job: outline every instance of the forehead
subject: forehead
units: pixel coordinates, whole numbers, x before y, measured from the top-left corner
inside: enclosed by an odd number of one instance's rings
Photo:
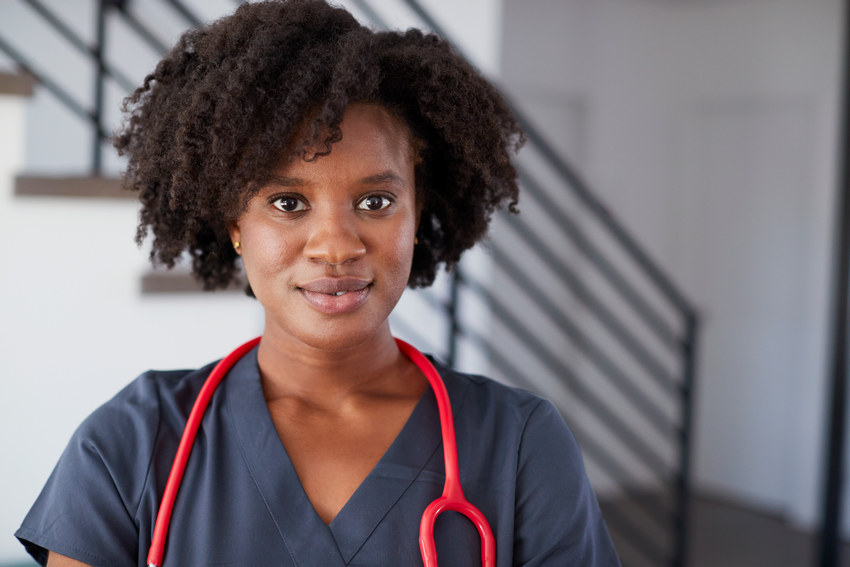
[[[338,167],[343,164],[350,168],[359,165],[366,168],[381,164],[403,169],[412,167],[415,152],[410,129],[401,119],[381,105],[364,103],[354,103],[346,109],[340,127],[342,138],[331,146],[329,155],[320,154],[314,158],[309,157],[325,149],[322,142],[306,150],[307,159],[302,155],[287,152],[277,169],[302,170],[320,169],[327,166]],[[303,140],[310,137],[311,121],[306,121],[295,136],[295,140]]]
[[[407,125],[398,117],[383,106],[376,104],[356,103],[349,106],[343,116],[343,121],[341,127],[344,135],[348,133],[350,138],[356,139],[361,137],[378,136],[394,142],[399,145],[410,145],[410,131]]]

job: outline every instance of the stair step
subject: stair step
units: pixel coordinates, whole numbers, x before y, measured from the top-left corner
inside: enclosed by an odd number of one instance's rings
[[[33,77],[27,74],[4,71],[0,71],[0,95],[7,95],[29,97],[33,95],[34,87],[37,82]]]
[[[141,291],[143,295],[176,294],[184,294],[189,293],[193,294],[206,293],[203,289],[201,283],[194,279],[190,273],[178,270],[174,271],[152,270],[143,275],[141,281]],[[236,283],[224,290],[217,290],[216,293],[244,293],[246,282],[242,277]]]
[[[129,191],[122,189],[120,179],[116,177],[90,176],[46,176],[20,175],[15,178],[15,196],[61,197],[111,199],[135,199],[136,195]]]

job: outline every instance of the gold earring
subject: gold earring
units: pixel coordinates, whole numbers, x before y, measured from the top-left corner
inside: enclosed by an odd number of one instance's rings
[[[235,241],[233,244],[234,249],[238,254],[240,250],[240,243],[239,241]]]
[[[418,245],[419,243],[418,237],[415,237],[414,240],[414,245]]]

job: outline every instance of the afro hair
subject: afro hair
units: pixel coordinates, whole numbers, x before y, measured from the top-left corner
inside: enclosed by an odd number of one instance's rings
[[[188,31],[124,103],[126,122],[113,141],[120,154],[129,156],[124,186],[138,192],[142,205],[136,239],[139,244],[152,232],[151,262],[171,268],[186,253],[192,258],[192,273],[208,289],[227,287],[236,281],[240,264],[227,233],[228,222],[238,217],[248,200],[266,181],[287,147],[304,159],[321,159],[341,137],[340,125],[346,108],[355,101],[380,104],[408,125],[417,148],[415,182],[422,209],[409,287],[430,286],[441,264],[452,270],[464,252],[485,236],[494,210],[505,206],[515,212],[518,199],[517,174],[509,158],[524,142],[523,134],[501,94],[442,38],[413,29],[403,32],[375,32],[357,22],[352,15],[321,0],[274,0],[242,4],[234,14],[202,28]],[[307,124],[308,139],[292,140]]]

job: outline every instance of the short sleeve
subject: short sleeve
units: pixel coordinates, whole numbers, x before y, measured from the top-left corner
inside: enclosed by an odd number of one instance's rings
[[[550,402],[541,401],[528,418],[520,445],[517,475],[515,519],[514,566],[529,567],[579,565],[586,567],[607,567],[620,565],[597,501],[586,475],[579,447],[559,413]]]
[[[38,498],[15,535],[39,564],[45,565],[50,550],[96,567],[112,567],[138,564],[138,530],[135,517],[150,462],[158,422],[155,386],[142,377],[87,418],[75,432]]]

